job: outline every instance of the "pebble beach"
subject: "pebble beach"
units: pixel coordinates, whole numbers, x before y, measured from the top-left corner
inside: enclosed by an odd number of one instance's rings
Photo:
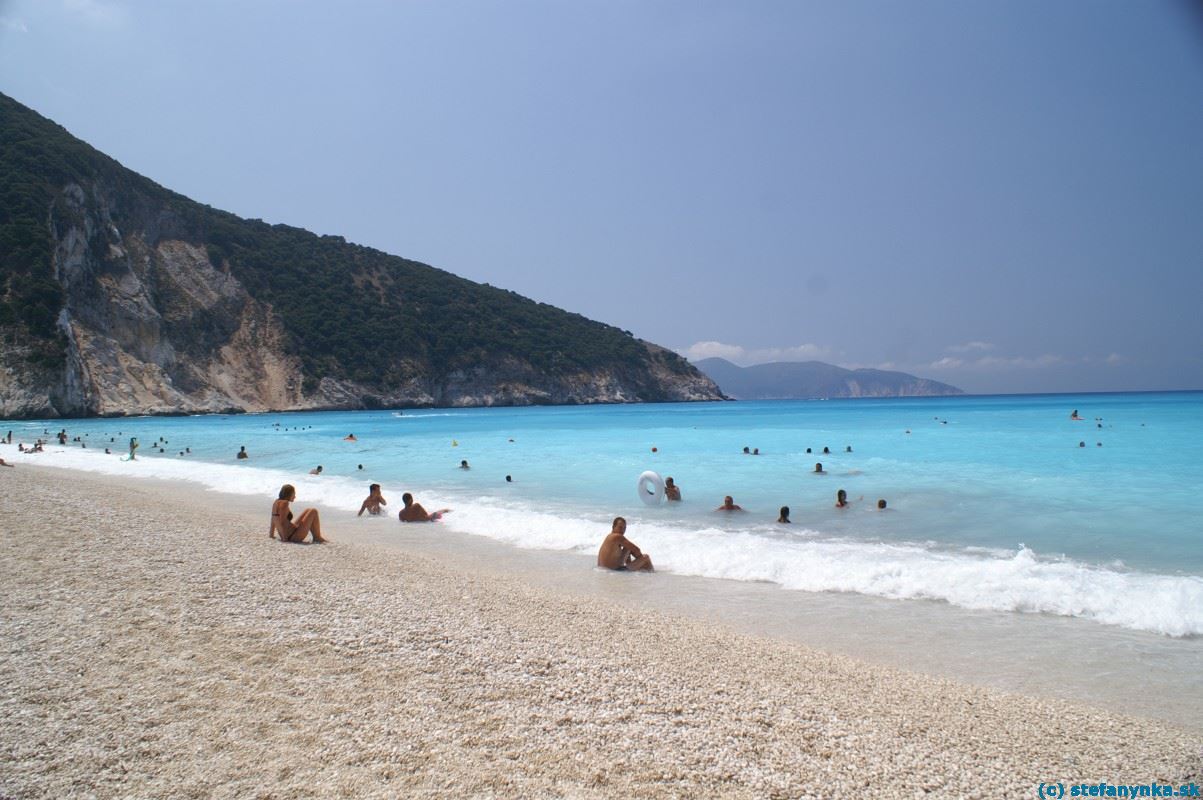
[[[0,474],[0,798],[125,797],[830,797],[854,792],[876,797],[1034,797],[1040,782],[1203,783],[1203,735],[1161,722],[1122,716],[1066,701],[1016,695],[856,661],[774,639],[745,636],[715,625],[557,592],[484,567],[467,570],[419,549],[403,551],[354,540],[352,514],[323,513],[327,546],[284,545],[267,538],[267,497],[261,514],[172,482],[124,479],[24,464]]]

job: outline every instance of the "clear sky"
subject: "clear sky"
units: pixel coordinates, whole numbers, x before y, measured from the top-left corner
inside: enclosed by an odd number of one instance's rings
[[[194,199],[246,216],[336,234],[617,325],[690,356],[723,355],[738,363],[815,358],[843,365],[897,368],[980,392],[1203,388],[1203,14],[1187,3],[1119,0],[1000,2],[783,2],[683,0],[346,2],[129,0],[0,0],[0,88],[127,166]]]

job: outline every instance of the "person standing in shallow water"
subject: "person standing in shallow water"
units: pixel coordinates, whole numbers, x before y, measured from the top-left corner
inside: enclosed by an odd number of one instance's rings
[[[136,456],[136,450],[138,449],[139,445],[138,441],[136,437],[131,437],[129,444],[129,460],[135,460]]]
[[[624,518],[616,517],[613,522],[611,531],[605,538],[598,552],[597,567],[619,571],[655,571],[649,555],[643,553],[635,544],[625,537],[627,524]]]
[[[722,505],[715,509],[715,511],[723,511],[728,512],[739,511],[743,511],[742,507],[734,503],[732,496],[725,496]]]
[[[668,501],[674,501],[678,502],[682,500],[680,489],[675,483],[673,477],[670,476],[665,479],[665,496]]]

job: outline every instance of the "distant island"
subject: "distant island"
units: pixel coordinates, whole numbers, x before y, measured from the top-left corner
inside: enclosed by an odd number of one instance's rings
[[[709,358],[694,362],[694,366],[714,380],[722,392],[735,399],[750,400],[925,396],[959,395],[964,393],[960,388],[901,372],[872,369],[851,370],[817,361],[799,362],[778,362],[742,367],[721,358]]]
[[[644,402],[723,399],[715,385],[678,354],[614,327],[413,261],[290,226],[243,218],[197,203],[133,172],[10,97],[0,94],[0,409],[0,418],[458,406]]]

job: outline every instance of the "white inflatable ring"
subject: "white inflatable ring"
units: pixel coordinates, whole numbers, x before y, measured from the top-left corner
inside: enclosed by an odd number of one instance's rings
[[[642,473],[638,479],[637,490],[642,501],[649,506],[659,505],[663,500],[665,495],[664,482],[659,474],[650,470]]]

